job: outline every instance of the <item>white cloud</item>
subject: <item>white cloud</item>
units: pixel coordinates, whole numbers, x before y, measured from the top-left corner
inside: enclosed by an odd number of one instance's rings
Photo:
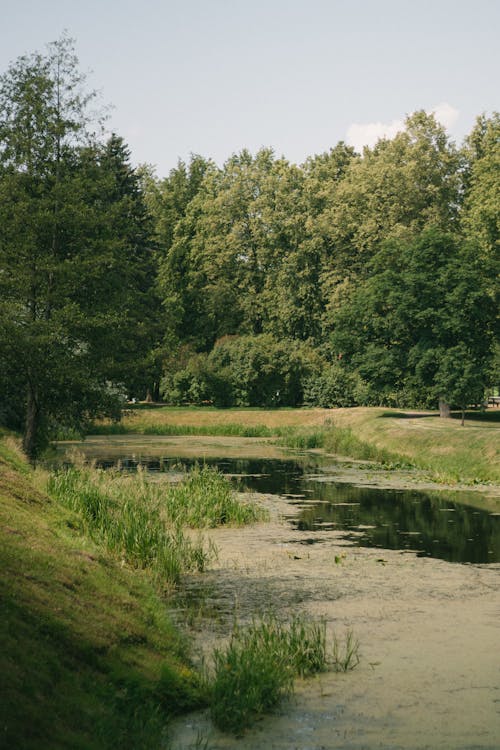
[[[349,144],[355,147],[356,151],[362,151],[364,145],[372,147],[381,138],[392,138],[399,132],[404,129],[404,120],[394,120],[389,123],[378,122],[362,124],[354,123],[348,128],[346,139]]]
[[[447,130],[453,127],[457,121],[459,116],[459,111],[445,101],[436,105],[428,111],[433,112],[437,121],[441,123]]]
[[[388,123],[376,122],[362,124],[354,123],[347,129],[346,139],[349,144],[353,146],[356,150],[361,152],[364,146],[368,146],[373,147],[380,138],[386,138],[390,139],[394,138],[397,133],[404,130],[405,124],[404,119],[395,119]],[[451,128],[456,122],[459,116],[459,111],[445,101],[425,110],[429,113],[433,113],[438,121],[447,129]]]

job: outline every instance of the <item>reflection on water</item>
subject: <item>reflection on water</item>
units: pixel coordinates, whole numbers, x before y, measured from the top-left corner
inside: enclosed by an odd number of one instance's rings
[[[346,532],[347,539],[358,545],[386,549],[404,549],[453,562],[489,563],[500,561],[500,517],[466,504],[443,499],[440,492],[429,493],[411,490],[392,490],[357,487],[341,484],[328,484],[312,481],[314,503],[301,511],[299,518],[294,523],[298,529],[309,532],[320,529],[338,529]],[[455,493],[461,496],[466,499],[465,493]]]
[[[96,465],[106,468],[119,465],[123,470],[134,471],[139,464],[153,472],[170,472],[186,470],[198,462],[214,466],[230,477],[240,489],[287,496],[291,505],[299,506],[300,514],[291,516],[289,521],[296,528],[307,533],[303,543],[315,543],[315,532],[328,529],[342,532],[349,543],[369,547],[407,550],[453,562],[472,563],[487,563],[500,562],[500,516],[473,506],[470,493],[454,493],[451,501],[449,493],[367,488],[338,483],[321,473],[321,458],[316,456],[301,456],[296,459],[192,458],[171,456],[157,457],[103,456],[102,451]]]

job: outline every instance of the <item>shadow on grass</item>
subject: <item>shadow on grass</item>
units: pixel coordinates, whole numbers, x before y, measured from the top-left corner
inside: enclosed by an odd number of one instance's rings
[[[381,414],[376,418],[384,418],[405,419],[428,418],[432,418],[439,417],[439,412],[409,411],[404,411],[398,412],[392,411],[388,411]]]
[[[498,423],[500,424],[500,408],[493,408],[485,411],[466,411],[465,416],[465,421],[479,421],[492,424]],[[450,416],[454,419],[461,419],[461,412],[455,412]]]
[[[468,410],[465,413],[465,421],[478,421],[491,424],[500,423],[500,408],[492,408],[484,411]],[[376,418],[410,419],[431,418],[439,418],[439,412],[402,411],[400,412],[390,411],[385,411]],[[462,420],[462,411],[455,411],[450,414],[452,420]]]

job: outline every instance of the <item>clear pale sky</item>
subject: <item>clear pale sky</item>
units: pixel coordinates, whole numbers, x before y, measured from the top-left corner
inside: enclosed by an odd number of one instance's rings
[[[329,149],[342,139],[359,147],[383,134],[394,135],[406,114],[422,108],[437,113],[455,140],[460,143],[480,113],[500,110],[500,0],[183,0],[0,0],[0,72],[19,55],[43,49],[66,29],[74,39],[82,70],[90,70],[89,87],[102,90],[102,102],[114,105],[109,124],[130,146],[134,163],[153,163],[162,177],[181,159],[197,152],[222,164],[234,151],[270,146],[293,162],[301,163],[306,157]]]

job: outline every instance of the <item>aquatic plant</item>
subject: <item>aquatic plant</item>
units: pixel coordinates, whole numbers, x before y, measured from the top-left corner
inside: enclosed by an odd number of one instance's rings
[[[331,662],[333,670],[337,672],[345,672],[353,670],[360,663],[359,648],[360,645],[358,640],[354,635],[352,630],[348,630],[344,635],[343,643],[335,633],[333,637],[332,658]]]
[[[107,471],[84,466],[55,472],[49,476],[47,487],[49,494],[60,503],[77,513],[86,533],[134,566],[151,569],[163,582],[177,584],[183,571],[197,570],[202,572],[215,553],[214,544],[206,543],[201,536],[196,542],[186,536],[183,527],[204,528],[227,524],[241,525],[265,518],[265,512],[256,505],[241,501],[225,477],[215,469],[206,466],[194,468],[178,485],[150,481],[141,469],[135,475],[124,475],[116,471]]]
[[[179,523],[167,522],[162,511],[163,503],[158,487],[144,480],[140,473],[134,477],[122,477],[117,473],[88,468],[70,468],[50,475],[46,486],[50,496],[66,507],[77,513],[85,533],[114,553],[122,556],[131,566],[151,569],[162,583],[176,584],[184,571],[205,569],[212,552],[202,539],[194,542],[185,535]]]
[[[180,484],[170,486],[165,494],[163,511],[172,522],[197,528],[212,527],[229,524],[242,525],[267,518],[267,512],[255,504],[241,500],[231,486],[227,478],[216,469],[208,466],[204,465],[194,467]]]
[[[309,621],[302,617],[294,618],[288,625],[274,616],[267,616],[258,621],[254,621],[247,629],[235,626],[229,643],[225,649],[214,650],[214,676],[212,685],[211,712],[213,721],[220,729],[238,734],[251,724],[255,717],[271,708],[293,691],[293,680],[298,675],[305,676],[327,669],[325,623]]]

